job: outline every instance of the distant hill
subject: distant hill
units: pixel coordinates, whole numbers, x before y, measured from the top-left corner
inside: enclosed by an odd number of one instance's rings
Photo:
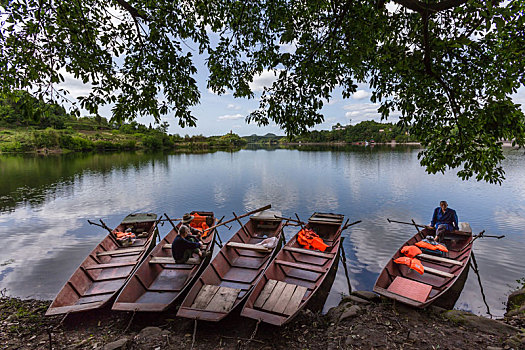
[[[285,136],[278,136],[272,133],[268,133],[262,136],[261,136],[254,134],[247,136],[241,137],[244,139],[249,143],[278,143],[280,139]]]

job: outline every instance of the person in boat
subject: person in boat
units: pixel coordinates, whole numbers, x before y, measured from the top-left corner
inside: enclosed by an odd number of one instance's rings
[[[175,238],[172,243],[172,254],[174,259],[176,263],[183,263],[187,262],[190,257],[195,253],[199,255],[199,257],[203,258],[203,253],[200,248],[201,248],[202,244],[200,237],[200,231],[197,230],[188,225],[193,220],[193,216],[189,214],[184,214],[181,225],[179,228],[179,233]],[[195,233],[197,235],[192,235],[191,233]]]
[[[450,232],[455,230],[459,230],[458,223],[458,217],[455,210],[448,208],[448,203],[445,201],[440,201],[440,207],[435,208],[431,222],[430,227],[431,228],[435,229],[436,233],[435,237],[438,241],[446,232]]]
[[[189,234],[200,241],[202,240],[201,237],[202,231],[199,230],[191,226],[190,223],[194,220],[194,216],[188,213],[185,213],[181,221],[181,225],[180,228],[185,227],[189,230]]]

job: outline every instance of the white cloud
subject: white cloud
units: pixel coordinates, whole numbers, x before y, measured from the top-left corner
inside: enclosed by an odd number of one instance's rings
[[[351,119],[352,124],[356,124],[362,121],[369,120],[373,120],[380,121],[381,115],[377,111],[379,104],[367,103],[357,103],[353,104],[344,105],[343,109],[349,111],[345,113],[345,117]]]
[[[240,106],[232,103],[230,104],[228,104],[227,108],[230,109],[236,110],[240,110],[241,108]]]
[[[265,70],[259,75],[254,77],[254,78],[253,82],[249,84],[250,89],[253,91],[257,91],[261,92],[263,91],[265,87],[270,87],[273,83],[273,82],[277,80],[277,75],[278,71],[271,71]]]
[[[368,91],[362,90],[357,90],[352,96],[352,98],[360,100],[360,99],[364,99],[370,97],[371,95],[372,94]]]
[[[223,115],[218,117],[218,120],[236,120],[244,118],[244,115],[240,114],[235,114],[231,115]]]

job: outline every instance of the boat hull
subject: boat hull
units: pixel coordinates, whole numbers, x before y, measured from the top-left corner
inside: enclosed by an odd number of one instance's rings
[[[425,271],[422,275],[406,266],[394,263],[395,259],[404,256],[401,252],[401,247],[412,245],[429,235],[433,235],[433,231],[424,229],[405,242],[389,261],[378,277],[373,290],[381,295],[417,308],[423,308],[433,304],[452,308],[463,288],[468,272],[472,246],[472,235],[459,231],[455,234],[450,234],[445,237],[444,243],[449,251],[447,256],[437,259],[427,254],[416,256],[423,264]]]
[[[252,216],[248,222],[239,229],[221,249],[190,290],[178,310],[177,316],[186,318],[216,322],[221,320],[242,305],[261,276],[275,254],[281,246],[283,224],[281,220],[265,214],[257,215]],[[273,237],[279,242],[274,247],[269,249],[256,245],[266,239]]]
[[[155,244],[155,240],[158,233],[156,229],[156,214],[129,214],[114,231],[123,231],[129,227],[133,227],[133,232],[140,231],[142,236],[138,235],[134,243],[127,247],[123,247],[117,242],[113,233],[109,233],[92,251],[75,271],[59,292],[46,312],[46,316],[79,312],[101,308],[111,302],[133,273],[142,260]]]
[[[215,242],[216,229],[212,230],[202,239],[208,253],[204,259],[199,260],[196,253],[191,259],[192,263],[178,264],[162,262],[172,259],[171,245],[178,232],[173,228],[143,261],[118,295],[111,310],[147,312],[159,312],[164,311],[180,302],[194,282],[209,263]],[[215,220],[213,212],[196,211],[190,214],[197,213],[202,216],[207,216],[215,224]],[[182,224],[178,223],[177,228]],[[193,263],[197,259],[198,263]]]
[[[341,226],[344,216],[337,214],[314,213],[307,224],[307,228],[313,229],[329,247],[323,252],[304,249],[297,241],[297,233],[277,255],[253,290],[240,315],[274,325],[281,326],[291,321],[306,305],[313,304],[322,290],[327,288],[333,281],[337,267],[338,255],[341,242]]]

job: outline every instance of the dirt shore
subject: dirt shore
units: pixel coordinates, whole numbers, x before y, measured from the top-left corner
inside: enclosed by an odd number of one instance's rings
[[[457,310],[447,311],[436,308],[417,310],[382,299],[369,292],[356,292],[355,295],[344,298],[338,307],[333,308],[325,315],[307,310],[288,325],[278,328],[240,317],[237,313],[217,324],[199,321],[193,342],[194,321],[175,317],[173,311],[161,314],[118,313],[107,310],[46,318],[43,314],[51,302],[36,300],[24,300],[6,297],[0,298],[0,348],[10,349],[191,349],[211,349],[399,349],[525,349],[524,323],[513,320],[492,320]]]

